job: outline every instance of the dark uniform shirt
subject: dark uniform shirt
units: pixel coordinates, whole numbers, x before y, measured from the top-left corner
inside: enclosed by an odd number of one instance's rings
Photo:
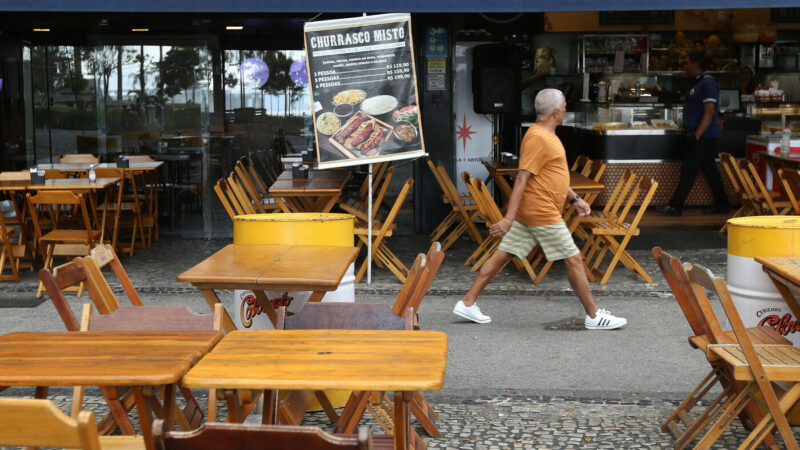
[[[696,77],[686,97],[684,108],[684,124],[687,136],[693,135],[699,126],[704,112],[705,104],[711,102],[715,105],[714,115],[709,126],[701,137],[710,138],[717,138],[719,134],[718,118],[719,112],[719,88],[718,84],[711,75],[704,72]]]

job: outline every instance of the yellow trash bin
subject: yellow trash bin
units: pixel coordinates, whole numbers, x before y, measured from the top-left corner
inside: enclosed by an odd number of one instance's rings
[[[347,214],[319,213],[280,213],[276,214],[257,214],[236,216],[233,220],[233,243],[240,244],[295,245],[320,246],[339,246],[352,247],[354,243],[354,216]],[[264,314],[254,316],[248,313],[254,311],[255,299],[251,291],[237,290],[234,294],[234,307],[231,316],[238,329],[272,329],[272,325]],[[354,264],[351,265],[336,291],[326,293],[322,302],[354,302]],[[287,306],[287,310],[291,312],[300,311],[312,292],[267,292],[267,295],[274,304]],[[343,406],[349,396],[350,391],[325,391],[334,406]],[[317,410],[321,407],[314,397],[308,410]]]

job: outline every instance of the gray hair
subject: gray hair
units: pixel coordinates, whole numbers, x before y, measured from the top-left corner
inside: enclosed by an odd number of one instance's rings
[[[564,100],[563,94],[559,89],[547,88],[540,91],[535,98],[535,109],[538,116],[548,116],[561,107]]]

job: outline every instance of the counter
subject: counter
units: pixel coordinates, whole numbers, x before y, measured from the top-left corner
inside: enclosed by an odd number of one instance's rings
[[[774,191],[780,191],[780,182],[772,171],[770,167],[763,158],[759,158],[758,152],[762,152],[779,153],[781,144],[782,136],[778,134],[771,134],[769,135],[752,135],[747,137],[746,152],[746,158],[755,165],[759,173],[767,188]],[[790,152],[795,155],[800,154],[800,135],[794,133],[790,140]]]

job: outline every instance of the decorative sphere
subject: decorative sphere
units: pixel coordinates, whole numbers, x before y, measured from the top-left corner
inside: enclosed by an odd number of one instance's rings
[[[290,71],[290,77],[297,87],[304,87],[308,85],[308,78],[306,62],[305,58],[301,58],[300,60],[295,61],[291,64]]]
[[[241,63],[240,70],[244,85],[248,87],[259,88],[265,84],[269,78],[269,67],[265,62],[258,58],[248,58]]]

